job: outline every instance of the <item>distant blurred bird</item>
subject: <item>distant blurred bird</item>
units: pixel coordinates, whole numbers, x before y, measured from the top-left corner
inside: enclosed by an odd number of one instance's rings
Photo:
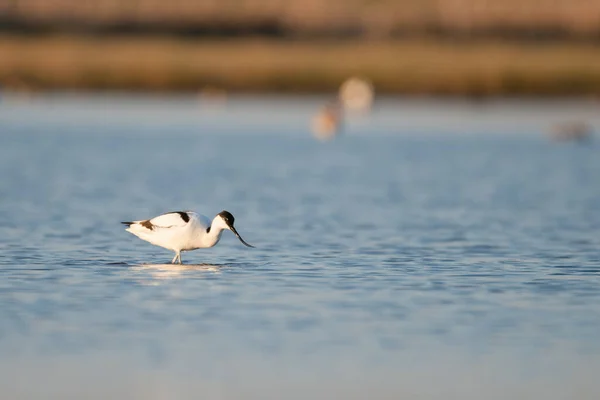
[[[353,77],[346,80],[340,87],[336,99],[331,101],[321,108],[313,118],[312,123],[312,130],[315,137],[321,140],[328,140],[333,138],[339,134],[346,115],[348,113],[355,113],[364,114],[368,113],[371,109],[374,98],[374,89],[372,84],[363,78]]]
[[[224,106],[227,102],[228,95],[226,90],[216,87],[210,86],[206,86],[198,92],[199,98],[203,105],[210,106]]]
[[[150,219],[127,222],[121,222],[127,226],[127,231],[146,241],[158,246],[174,251],[176,254],[171,263],[178,261],[182,264],[180,252],[213,247],[219,242],[223,230],[227,229],[233,232],[246,247],[254,247],[243,240],[235,228],[233,215],[227,211],[223,211],[216,215],[211,222],[206,216],[198,214],[192,211],[179,211],[166,213]]]
[[[339,98],[345,109],[351,112],[368,113],[371,109],[374,99],[374,94],[375,94],[373,86],[370,82],[365,79],[357,77],[351,77],[344,82],[340,87],[339,92]]]
[[[334,138],[340,132],[342,123],[343,114],[341,104],[337,101],[332,101],[321,108],[313,118],[312,123],[312,130],[315,137],[321,140],[326,140]]]
[[[592,127],[588,124],[584,122],[580,121],[573,121],[569,122],[566,122],[554,125],[550,130],[550,136],[553,140],[560,141],[576,141],[580,142],[585,141],[591,139],[593,131]]]

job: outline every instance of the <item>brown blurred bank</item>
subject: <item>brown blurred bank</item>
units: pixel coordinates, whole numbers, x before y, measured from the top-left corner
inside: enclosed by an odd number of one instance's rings
[[[600,0],[517,0],[498,1],[476,0],[205,0],[97,0],[92,2],[73,0],[0,0],[0,85],[9,90],[85,89],[110,90],[196,91],[206,88],[234,91],[305,92],[323,92],[333,90],[350,75],[366,75],[382,93],[486,96],[501,95],[600,95]]]

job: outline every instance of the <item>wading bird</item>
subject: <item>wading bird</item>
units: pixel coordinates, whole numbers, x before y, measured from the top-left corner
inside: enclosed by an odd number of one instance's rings
[[[211,222],[206,216],[198,214],[192,211],[179,211],[162,214],[151,219],[127,222],[121,222],[127,226],[127,231],[144,240],[161,247],[171,250],[176,253],[171,263],[179,262],[181,264],[181,252],[213,247],[219,242],[223,230],[227,229],[233,232],[246,247],[254,247],[243,240],[235,228],[233,215],[227,211],[223,211],[216,215]]]

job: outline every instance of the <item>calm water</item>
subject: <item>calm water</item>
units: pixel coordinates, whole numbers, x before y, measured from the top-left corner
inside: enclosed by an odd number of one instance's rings
[[[480,105],[470,103],[382,100],[371,117],[348,121],[346,135],[331,143],[315,142],[308,132],[310,116],[323,99],[236,98],[221,108],[192,98],[84,97],[62,95],[28,99],[0,98],[0,387],[2,399],[109,399],[332,399],[598,399],[600,389],[600,140],[586,145],[550,143],[542,134],[552,122],[581,117],[600,128],[598,104],[506,102]],[[166,266],[173,254],[139,240],[123,230],[118,221],[143,218],[178,209],[193,209],[211,217],[223,209],[233,212],[240,234],[258,249],[246,249],[228,231],[216,248],[183,254],[187,266]]]

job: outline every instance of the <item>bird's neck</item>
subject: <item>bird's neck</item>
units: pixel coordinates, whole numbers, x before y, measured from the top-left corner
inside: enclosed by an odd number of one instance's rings
[[[223,227],[214,223],[208,228],[208,232],[204,235],[202,235],[203,244],[207,247],[212,247],[218,243],[220,239],[224,229]]]

